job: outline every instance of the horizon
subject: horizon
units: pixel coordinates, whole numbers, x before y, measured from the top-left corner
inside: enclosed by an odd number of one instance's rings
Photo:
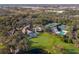
[[[41,7],[45,8],[49,7],[54,8],[52,7],[57,8],[59,7],[62,8],[60,7],[64,8],[62,7],[73,8],[71,7],[79,8],[79,4],[0,4],[0,8],[1,8],[5,7],[3,8],[8,7],[25,7],[23,8],[31,7],[29,8],[36,7]]]

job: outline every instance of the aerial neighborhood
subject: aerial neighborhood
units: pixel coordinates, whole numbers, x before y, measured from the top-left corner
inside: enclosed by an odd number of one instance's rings
[[[52,4],[48,5],[38,4],[33,5],[29,4],[28,6],[28,4],[22,5],[18,5],[14,4],[16,5],[0,5],[0,55],[1,53],[4,54],[75,54],[73,53],[78,54],[79,52],[79,5],[77,4],[73,5],[75,4],[68,5],[62,4]]]

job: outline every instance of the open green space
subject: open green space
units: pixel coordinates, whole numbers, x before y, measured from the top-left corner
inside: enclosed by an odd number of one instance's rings
[[[30,41],[32,42],[31,47],[31,49],[35,48],[39,48],[42,49],[48,53],[51,53],[49,54],[53,53],[57,54],[60,53],[58,54],[64,53],[68,53],[72,54],[75,53],[79,53],[79,48],[75,47],[75,45],[71,43],[65,43],[63,40],[63,38],[53,34],[47,33],[43,33],[41,34],[36,38],[32,38]]]

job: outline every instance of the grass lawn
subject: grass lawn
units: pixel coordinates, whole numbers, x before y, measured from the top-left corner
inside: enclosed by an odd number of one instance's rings
[[[42,49],[42,50],[47,52],[48,53],[52,54],[53,52],[55,54],[68,53],[70,54],[79,53],[79,48],[75,47],[75,45],[70,43],[66,43],[62,40],[64,39],[60,37],[53,34],[45,33],[40,34],[37,38],[33,38],[29,41],[33,42],[31,44],[31,49],[38,48]]]

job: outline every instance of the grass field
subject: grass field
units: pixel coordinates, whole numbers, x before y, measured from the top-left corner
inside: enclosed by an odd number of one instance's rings
[[[64,53],[67,54],[67,53],[70,54],[79,53],[79,48],[75,47],[75,44],[70,43],[66,43],[64,42],[62,37],[57,36],[53,34],[45,33],[40,34],[37,38],[33,38],[29,41],[33,42],[31,44],[31,49],[35,49],[36,48],[44,50],[42,52],[46,51],[48,53],[53,54],[51,53],[58,54]]]

